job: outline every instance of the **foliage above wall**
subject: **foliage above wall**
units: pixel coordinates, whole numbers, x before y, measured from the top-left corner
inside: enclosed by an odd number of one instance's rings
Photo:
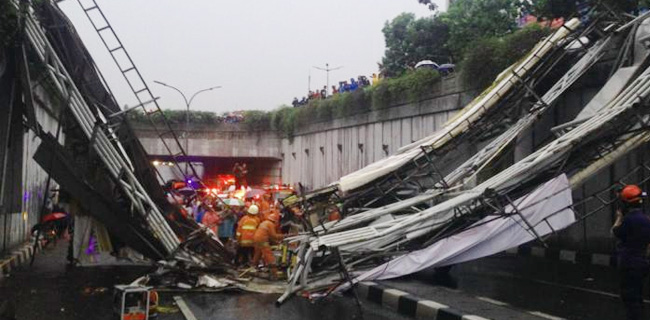
[[[13,4],[8,0],[0,0],[0,49],[6,48],[12,45],[15,39],[17,33],[18,21],[17,11]]]
[[[546,28],[542,28],[537,25],[532,25],[511,34],[501,37],[491,37],[483,38],[471,44],[471,49],[466,52],[461,67],[463,71],[462,75],[463,83],[477,87],[484,87],[490,84],[496,77],[500,73],[513,63],[517,61],[528,53],[541,39],[549,34],[550,30]]]

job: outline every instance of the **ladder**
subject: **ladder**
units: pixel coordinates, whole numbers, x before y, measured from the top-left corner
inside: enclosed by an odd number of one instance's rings
[[[199,179],[197,172],[190,162],[186,152],[178,138],[177,134],[173,131],[169,122],[163,113],[156,99],[132,59],[130,55],[119,38],[103,12],[95,0],[77,0],[82,9],[108,51],[138,102],[137,106],[126,111],[141,108],[157,136],[160,140],[174,163],[176,169],[180,171],[183,176],[185,181],[192,179]],[[153,117],[157,115],[163,122],[162,128],[157,127]],[[178,163],[184,160],[186,163],[184,171]],[[147,104],[153,105],[153,108],[149,110],[144,106]]]
[[[90,141],[91,147],[96,153],[118,186],[131,202],[135,212],[142,216],[148,227],[156,238],[160,239],[161,243],[169,254],[174,253],[180,245],[179,240],[165,219],[160,210],[135,175],[129,159],[120,142],[115,136],[106,119],[97,107],[88,105],[47,38],[45,33],[34,17],[30,8],[25,13],[25,38],[32,47],[36,57],[45,67],[53,86],[64,97],[69,97],[69,103],[68,107],[86,137]],[[14,5],[19,8],[18,1],[14,0]]]

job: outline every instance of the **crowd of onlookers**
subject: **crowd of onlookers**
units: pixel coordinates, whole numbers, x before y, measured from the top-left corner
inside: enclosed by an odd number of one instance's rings
[[[223,115],[218,115],[217,118],[219,122],[228,123],[239,123],[243,121],[244,121],[244,115],[242,111],[238,111],[234,112],[230,112]]]
[[[326,85],[322,89],[314,91],[310,90],[307,96],[303,96],[301,100],[296,97],[295,96],[292,102],[293,107],[298,107],[307,105],[310,101],[326,99],[336,95],[348,92],[353,92],[366,87],[377,84],[380,80],[380,76],[373,72],[371,79],[363,75],[359,75],[356,79],[351,77],[349,81],[340,81],[338,86],[334,85],[331,86],[331,91],[329,91]]]

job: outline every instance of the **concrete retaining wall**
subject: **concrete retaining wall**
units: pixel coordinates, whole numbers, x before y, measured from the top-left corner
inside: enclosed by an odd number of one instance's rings
[[[400,147],[429,135],[441,128],[447,119],[460,108],[472,100],[473,94],[468,90],[461,91],[458,78],[453,77],[444,79],[437,85],[435,97],[415,103],[396,105],[392,107],[325,122],[315,123],[297,129],[293,140],[283,139],[281,147],[282,165],[282,182],[293,184],[301,183],[308,189],[316,189],[327,185],[345,175],[395,152]]]
[[[0,209],[0,240],[2,244],[1,251],[6,252],[30,239],[31,227],[37,223],[42,205],[49,192],[45,189],[47,174],[32,158],[41,140],[31,131],[26,131],[20,120],[14,121],[11,129],[8,149],[0,148],[0,157],[4,156],[3,152],[7,152],[7,168],[5,177],[0,182],[4,183],[4,202]],[[34,90],[36,104],[35,109],[36,116],[44,131],[55,135],[58,124],[57,116],[59,112],[58,107],[50,99],[48,93],[37,85]],[[5,115],[9,115],[9,99],[0,99],[0,112]],[[5,137],[3,133],[7,131],[7,122],[3,121],[0,124],[0,137],[4,143]],[[51,181],[50,189],[57,189],[56,181]],[[65,134],[61,133],[60,140],[63,144]],[[23,117],[19,113],[18,120]]]
[[[222,157],[235,158],[271,158],[280,159],[280,138],[276,132],[270,131],[248,131],[243,125],[230,124],[208,125],[193,125],[188,131],[188,137],[187,142],[184,135],[185,125],[176,125],[172,128],[178,135],[183,148],[187,149],[187,154],[197,157],[213,157],[218,158]],[[169,154],[153,127],[140,124],[133,124],[136,134],[147,152],[153,156],[165,156]],[[174,148],[176,144],[172,139],[166,138],[167,145],[171,147],[173,152],[179,152]],[[161,124],[159,131],[163,128]]]

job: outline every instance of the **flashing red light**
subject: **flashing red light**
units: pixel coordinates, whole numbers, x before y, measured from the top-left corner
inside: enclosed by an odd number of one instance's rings
[[[211,191],[213,194],[217,194],[219,190],[216,188],[212,188]]]

